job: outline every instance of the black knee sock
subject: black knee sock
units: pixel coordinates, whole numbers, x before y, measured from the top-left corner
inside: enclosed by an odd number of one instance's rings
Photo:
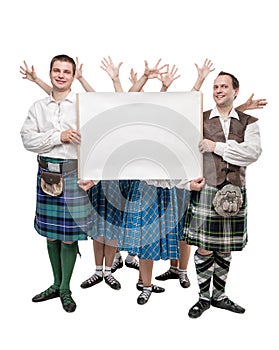
[[[199,294],[201,299],[210,300],[210,285],[214,267],[214,258],[213,253],[206,255],[202,255],[197,252],[199,251],[196,251],[194,256],[194,260],[196,268],[197,275],[200,292]]]
[[[214,252],[214,263],[213,284],[213,291],[212,295],[213,299],[220,300],[224,298],[225,296],[225,288],[231,260],[231,253],[224,253]]]

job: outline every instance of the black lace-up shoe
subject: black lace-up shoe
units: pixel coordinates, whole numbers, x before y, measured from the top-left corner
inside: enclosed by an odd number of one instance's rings
[[[57,289],[52,286],[48,288],[48,289],[33,297],[32,300],[34,302],[40,302],[52,299],[58,297],[59,297],[59,289]]]
[[[74,312],[76,309],[76,304],[71,295],[72,294],[70,290],[60,290],[60,298],[63,308],[66,312]]]
[[[165,288],[155,285],[152,285],[152,292],[157,293],[161,293],[165,291]],[[144,286],[143,285],[142,283],[137,283],[136,286],[139,291],[142,291]]]
[[[88,288],[93,286],[99,283],[103,280],[103,276],[100,276],[95,273],[96,274],[94,274],[89,278],[83,282],[82,282],[80,286],[82,287],[80,288]]]
[[[121,284],[116,280],[112,274],[110,274],[104,277],[106,283],[113,289],[117,290],[121,289]]]
[[[135,259],[134,259],[130,262],[129,263],[126,259],[125,261],[125,265],[129,268],[133,268],[137,270],[139,270],[139,262]]]
[[[111,272],[113,273],[118,269],[122,268],[123,266],[123,261],[121,255],[119,259],[115,259],[111,267]]]
[[[211,305],[215,307],[227,310],[233,312],[237,313],[241,313],[241,314],[245,312],[245,309],[232,301],[227,297],[226,298],[219,300],[211,299]]]
[[[183,272],[185,273],[179,273],[179,281],[182,288],[186,288],[190,287],[190,282],[188,278],[187,273]]]
[[[205,300],[201,299],[192,307],[191,307],[188,313],[188,316],[191,318],[196,318],[200,317],[203,313],[205,311],[210,308],[210,301]]]
[[[143,305],[147,303],[152,293],[152,288],[150,287],[143,287],[143,289],[141,293],[137,299],[137,303],[141,305]]]
[[[165,280],[174,279],[178,279],[179,277],[178,272],[176,273],[169,269],[170,270],[168,270],[164,273],[160,275],[155,277],[156,280],[165,281]]]

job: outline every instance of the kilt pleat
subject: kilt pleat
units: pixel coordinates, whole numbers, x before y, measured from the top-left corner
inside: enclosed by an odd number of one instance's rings
[[[246,188],[242,188],[243,204],[236,216],[227,217],[223,217],[216,213],[212,203],[215,195],[218,189],[207,186],[199,192],[192,192],[189,206],[186,215],[183,239],[189,244],[208,250],[225,252],[228,251],[240,251],[244,248],[248,241],[247,230],[247,199]]]
[[[109,242],[113,245],[118,246],[123,233],[123,213],[129,184],[129,180],[102,180],[90,190],[89,195],[92,205],[93,228],[91,232],[91,236],[93,239],[100,240],[103,242]]]
[[[177,259],[179,255],[178,222],[178,213],[176,189],[165,189],[149,185],[145,181],[133,180],[130,183],[128,194],[123,215],[124,231],[120,244],[122,248],[127,250],[142,259],[150,259],[154,260],[165,259]]]

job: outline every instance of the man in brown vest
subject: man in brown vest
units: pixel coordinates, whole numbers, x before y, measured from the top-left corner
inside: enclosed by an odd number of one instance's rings
[[[198,247],[194,257],[200,292],[198,302],[189,311],[188,315],[192,318],[200,317],[205,310],[212,306],[238,313],[244,313],[245,309],[230,300],[225,293],[225,286],[231,260],[231,251],[241,251],[247,243],[247,205],[245,181],[246,167],[257,160],[261,153],[261,146],[259,129],[256,118],[233,109],[233,103],[239,92],[239,82],[231,73],[220,72],[214,82],[213,95],[216,105],[214,109],[204,112],[203,131],[203,139],[199,145],[199,149],[203,156],[203,168],[206,186],[199,192],[192,191],[190,203],[186,218],[185,233],[185,239],[187,243]],[[213,280],[212,294],[210,294],[210,288],[211,280]]]

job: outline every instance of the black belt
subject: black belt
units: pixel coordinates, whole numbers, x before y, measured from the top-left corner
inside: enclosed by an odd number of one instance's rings
[[[62,163],[55,163],[49,162],[43,159],[39,156],[38,155],[37,159],[40,166],[41,167],[48,170],[61,173],[66,172],[70,172],[76,170],[77,170],[78,165],[77,160],[72,160],[66,161]]]

